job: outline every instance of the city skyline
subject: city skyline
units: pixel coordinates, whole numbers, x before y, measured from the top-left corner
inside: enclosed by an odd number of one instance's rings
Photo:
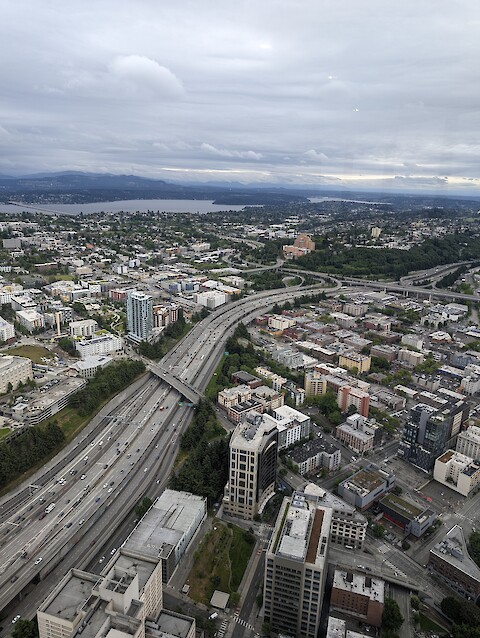
[[[177,6],[144,2],[119,6],[107,0],[88,10],[77,2],[66,8],[55,0],[41,5],[31,2],[2,6],[2,44],[10,63],[1,69],[3,93],[0,114],[1,174],[13,175],[64,170],[143,175],[169,181],[328,186],[357,189],[424,190],[478,194],[478,145],[472,133],[478,126],[476,67],[478,8],[463,0],[454,4],[429,0],[419,5],[410,0],[387,8],[379,0],[335,2],[241,2],[221,8],[209,0],[201,6],[186,0]]]

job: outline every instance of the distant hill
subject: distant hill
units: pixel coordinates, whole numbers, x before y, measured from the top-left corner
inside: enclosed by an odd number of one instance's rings
[[[53,174],[41,174],[22,177],[0,177],[0,201],[4,203],[13,200],[19,200],[26,203],[82,203],[136,199],[188,199],[211,200],[223,205],[272,204],[282,204],[292,202],[307,202],[307,198],[296,192],[290,192],[280,188],[236,188],[207,185],[187,186],[175,183],[129,175],[96,174],[72,172],[67,171]]]

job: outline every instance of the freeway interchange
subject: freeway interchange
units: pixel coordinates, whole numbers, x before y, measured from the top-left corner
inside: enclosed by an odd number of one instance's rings
[[[30,604],[10,605],[8,613],[21,611],[23,616],[31,616],[36,612],[37,598],[47,596],[48,590],[43,591],[42,582],[50,572],[65,573],[73,566],[85,566],[101,544],[105,543],[146,490],[160,491],[168,482],[182,433],[189,421],[192,413],[189,407],[180,403],[182,397],[200,397],[223,355],[225,342],[240,320],[248,322],[275,303],[290,300],[295,296],[318,292],[324,288],[317,285],[257,293],[218,309],[196,325],[158,364],[150,363],[151,375],[145,375],[107,404],[78,437],[33,479],[33,485],[25,485],[0,503],[0,610],[4,608],[34,581],[38,596],[29,596]]]

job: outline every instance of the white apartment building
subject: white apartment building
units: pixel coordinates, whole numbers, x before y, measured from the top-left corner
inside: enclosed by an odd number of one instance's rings
[[[480,482],[480,463],[465,455],[453,450],[448,450],[435,460],[433,477],[436,481],[467,497],[471,492],[477,488]]]
[[[11,302],[12,296],[17,295],[23,290],[23,286],[19,284],[7,284],[0,287],[0,304],[10,304]]]
[[[11,388],[16,389],[20,383],[26,383],[29,379],[33,379],[32,364],[30,359],[23,357],[4,355],[6,356],[0,356],[0,394],[5,394],[8,390],[9,383],[13,387]]]
[[[471,396],[476,394],[480,392],[480,376],[476,375],[468,375],[462,379],[460,386],[461,390],[467,395]]]
[[[419,336],[415,334],[404,334],[401,339],[401,343],[407,346],[409,346],[421,351],[424,345],[423,337]]]
[[[297,319],[281,315],[274,315],[268,317],[268,327],[272,329],[272,330],[281,331],[293,326],[296,325],[296,320]]]
[[[0,318],[0,341],[5,342],[11,339],[15,338],[15,331],[14,326],[1,317]]]
[[[226,388],[218,393],[218,404],[227,410],[231,407],[240,403],[247,401],[251,398],[252,392],[251,388],[246,385],[241,385],[231,388]]]
[[[457,438],[456,451],[473,459],[480,459],[480,427],[472,425],[465,430],[459,433]]]
[[[44,316],[40,313],[35,310],[21,310],[16,312],[16,317],[18,321],[27,331],[32,332],[36,330],[42,330],[45,326]]]
[[[73,321],[69,324],[70,337],[92,337],[98,329],[98,325],[96,321],[92,319],[83,319],[85,320]]]
[[[198,304],[210,309],[214,309],[226,303],[227,299],[227,295],[223,292],[215,290],[209,290],[209,291],[194,293],[193,296],[193,301]]]
[[[89,356],[100,355],[105,355],[123,350],[123,339],[115,335],[109,333],[104,335],[98,336],[88,340],[83,340],[75,342],[75,346],[80,355],[81,358],[84,359]]]
[[[404,348],[403,348],[398,351],[398,355],[397,357],[398,361],[402,361],[414,367],[424,362],[424,355],[421,353]]]

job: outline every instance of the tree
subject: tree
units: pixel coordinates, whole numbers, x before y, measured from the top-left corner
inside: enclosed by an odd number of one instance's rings
[[[395,632],[400,628],[404,621],[404,619],[401,613],[397,602],[392,598],[385,598],[384,610],[382,616],[382,629],[389,631]]]
[[[33,620],[23,619],[19,619],[15,624],[15,626],[12,632],[12,638],[38,638],[38,628],[37,624]]]

